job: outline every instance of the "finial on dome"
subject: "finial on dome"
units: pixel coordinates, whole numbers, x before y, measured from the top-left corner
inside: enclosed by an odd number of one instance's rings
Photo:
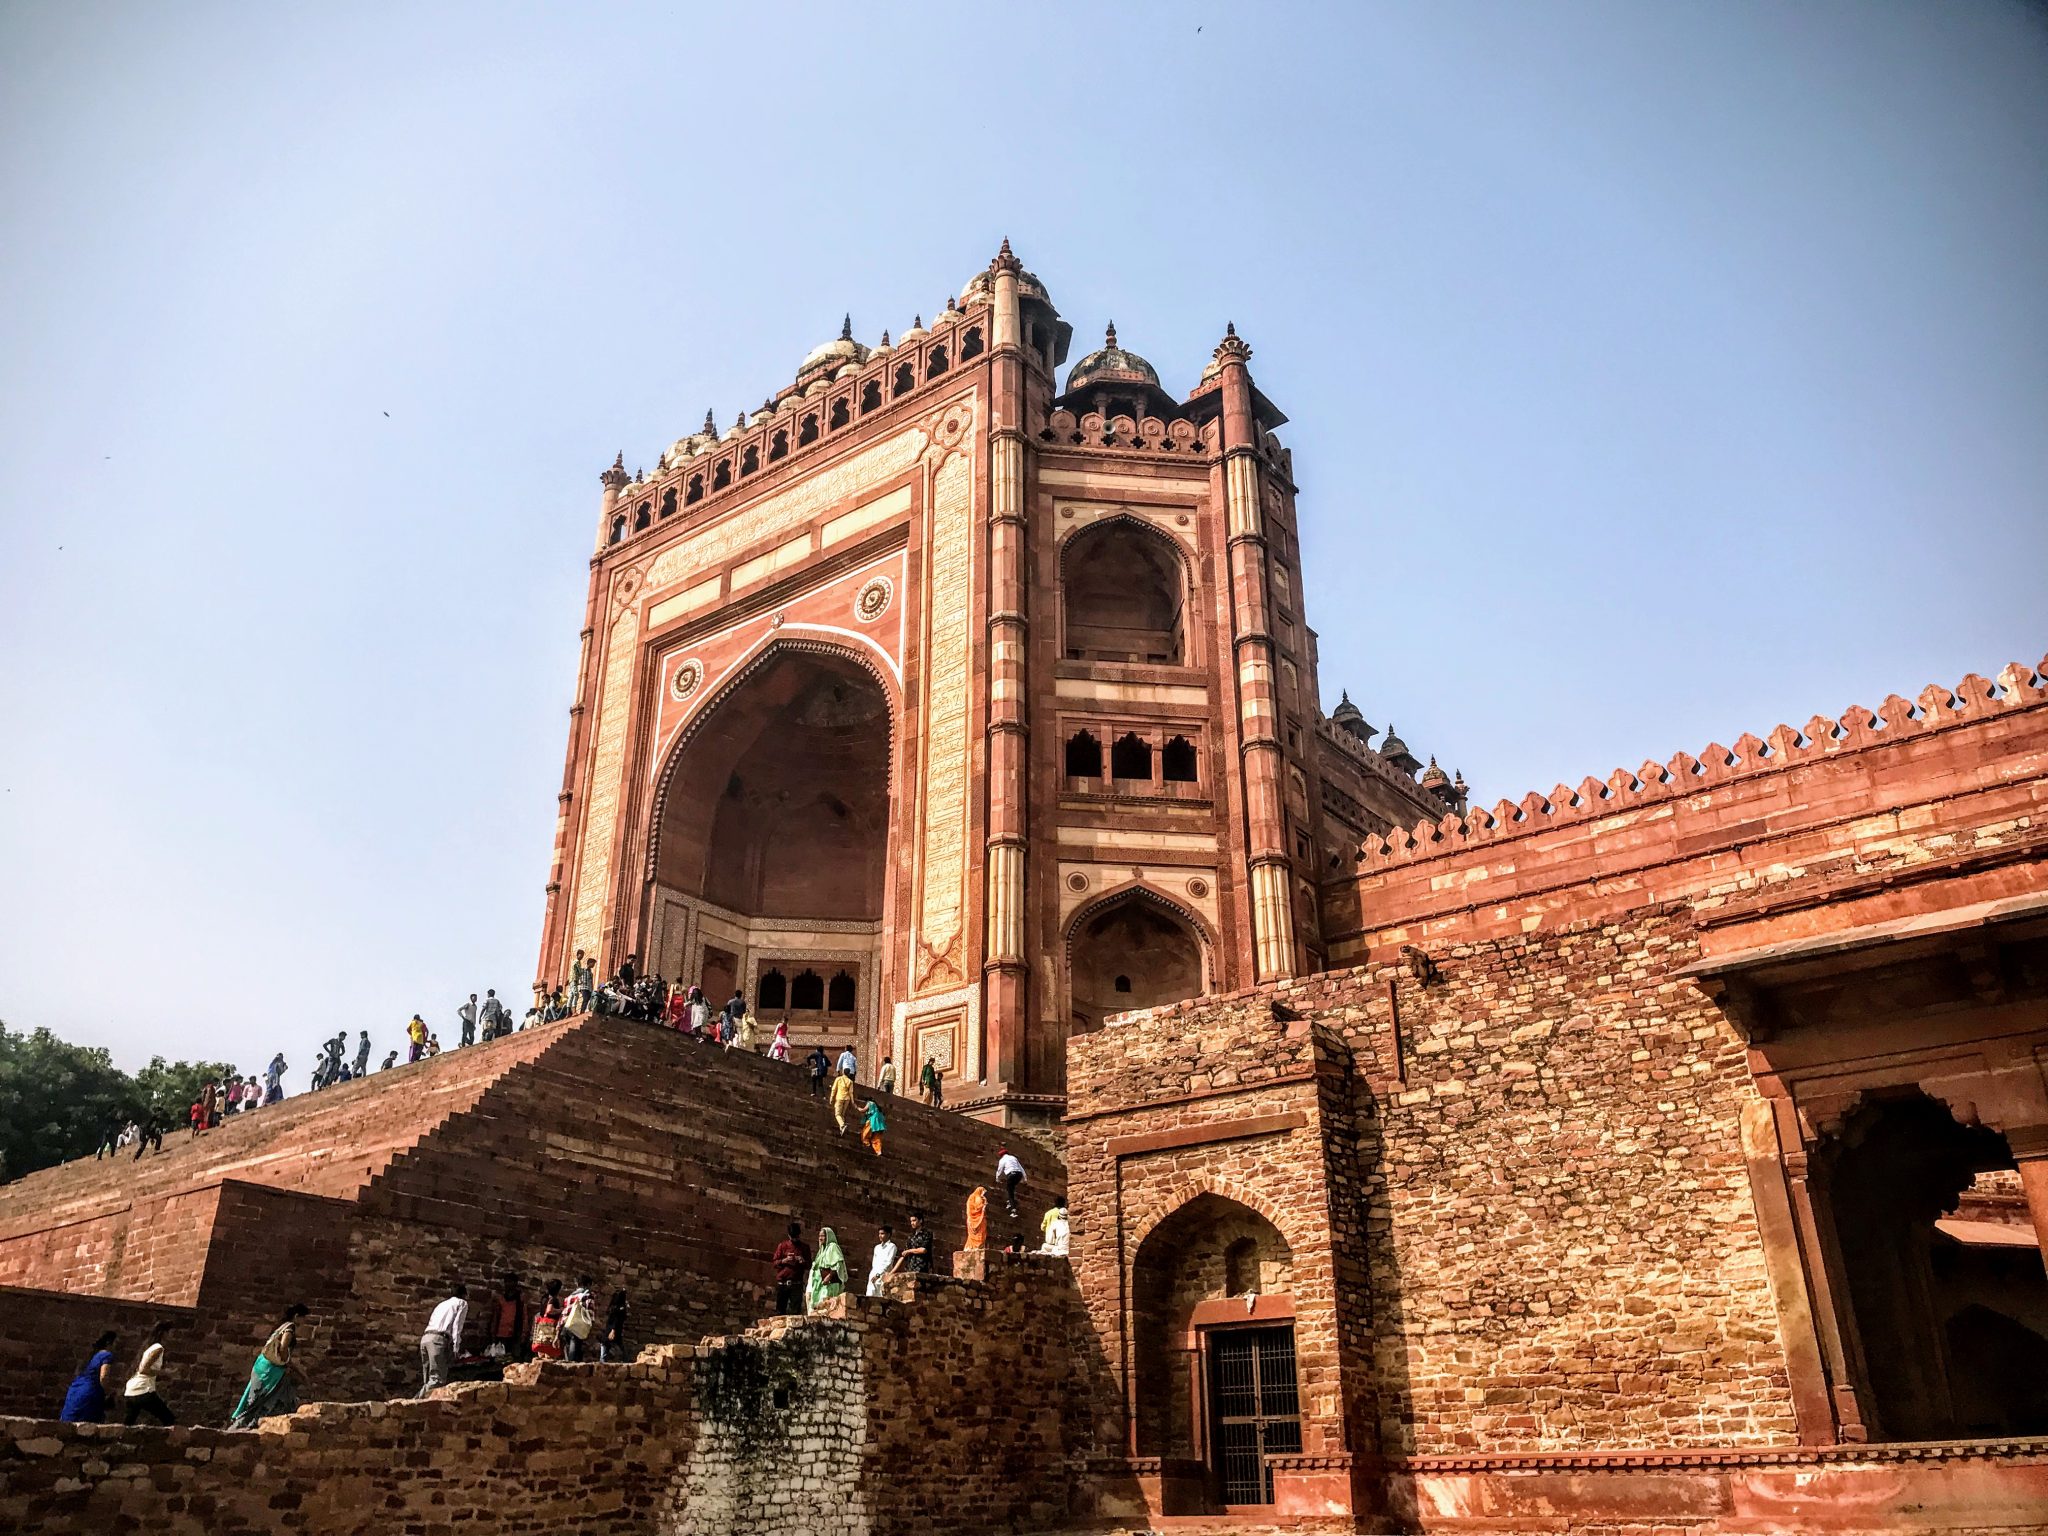
[[[914,316],[913,329],[924,330],[921,312]]]
[[[843,320],[842,328],[839,339],[849,341],[853,339],[850,312],[847,312]]]
[[[713,409],[707,408],[703,425],[702,433],[716,437],[717,431]]]
[[[1118,346],[1116,330],[1112,319],[1106,326],[1104,345],[1106,349],[1116,349]]]
[[[995,271],[1022,271],[1021,263],[1013,253],[1009,241],[1006,236],[1002,241],[1000,251],[991,263],[991,269]]]
[[[890,336],[890,333],[885,329],[881,334],[879,346],[886,348],[893,346]]]

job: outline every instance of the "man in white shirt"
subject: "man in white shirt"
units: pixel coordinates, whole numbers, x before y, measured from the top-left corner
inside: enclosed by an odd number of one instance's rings
[[[422,1385],[416,1396],[423,1398],[449,1381],[455,1356],[460,1347],[467,1316],[466,1295],[458,1289],[434,1309],[420,1342]]]
[[[1026,1172],[1020,1160],[1005,1147],[999,1149],[999,1155],[996,1170],[997,1181],[1005,1197],[1008,1215],[1013,1219],[1019,1216],[1016,1191],[1026,1178]]]
[[[842,1049],[836,1063],[837,1070],[850,1079],[857,1079],[857,1059],[852,1045],[849,1044]]]
[[[868,1296],[878,1296],[880,1283],[896,1265],[899,1249],[893,1238],[891,1228],[885,1224],[878,1228],[878,1239],[872,1253],[869,1277],[866,1290]]]
[[[458,1012],[460,1023],[460,1042],[464,1047],[473,1044],[479,1015],[477,994],[470,994],[467,1002],[459,1007]]]

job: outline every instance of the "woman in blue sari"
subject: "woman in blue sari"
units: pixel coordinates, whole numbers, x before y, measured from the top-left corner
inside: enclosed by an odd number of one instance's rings
[[[227,1424],[231,1428],[252,1428],[265,1417],[288,1414],[298,1407],[297,1378],[291,1363],[295,1344],[295,1322],[310,1311],[303,1303],[288,1306],[278,1327],[272,1332],[253,1363],[250,1379]]]

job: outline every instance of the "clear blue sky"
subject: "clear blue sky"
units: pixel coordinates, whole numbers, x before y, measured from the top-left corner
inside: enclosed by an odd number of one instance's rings
[[[1485,802],[2042,654],[2048,631],[2048,22],[2013,3],[1102,5],[1062,8],[126,5],[13,2],[0,18],[0,1019],[108,1044],[131,1067],[154,1051],[308,1062],[322,1033],[368,1025],[383,1051],[415,1008],[445,1029],[462,994],[489,985],[521,998],[532,973],[601,469],[619,447],[635,467],[703,417],[757,404],[850,309],[864,339],[933,310],[1009,236],[1077,329],[1077,356],[1110,319],[1181,393],[1230,319],[1291,424],[1324,683],[1468,777]]]

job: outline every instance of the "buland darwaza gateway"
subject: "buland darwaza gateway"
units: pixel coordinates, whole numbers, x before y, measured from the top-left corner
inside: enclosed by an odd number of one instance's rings
[[[538,980],[560,983],[577,951],[748,996],[796,1037],[946,1068],[949,1110],[888,1097],[886,1156],[839,1132],[793,1066],[613,1016],[574,1016],[261,1109],[140,1159],[76,1161],[0,1185],[0,1415],[0,1530],[214,1536],[495,1531],[595,1536],[948,1536],[954,1532],[1425,1532],[1471,1536],[1998,1536],[2048,1528],[2048,659],[1759,730],[1485,807],[1348,702],[1322,715],[1282,419],[1230,328],[1184,399],[1115,336],[1067,368],[1068,325],[1007,247],[926,325],[866,347],[846,327],[755,412],[675,442],[645,475],[605,472]],[[480,1321],[504,1276],[591,1276],[632,1296],[631,1362],[524,1361],[411,1402],[421,1323],[453,1290]],[[57,1393],[104,1328],[133,1341],[169,1319],[180,1425],[54,1424]],[[311,1306],[294,1358],[315,1401],[252,1432],[215,1429],[287,1299]],[[856,1284],[805,1317],[769,1317],[772,1249],[790,1223],[843,1238]],[[945,1269],[859,1285],[868,1242],[919,1208]],[[1006,1145],[1028,1165],[1021,1210],[971,1241],[965,1212]],[[1072,1246],[1030,1253],[1063,1197]]]
[[[858,1038],[866,1056],[938,1062],[959,1102],[990,1118],[1043,1119],[1063,1102],[1065,1042],[1114,1013],[1324,969],[1330,955],[1318,885],[1333,867],[1348,871],[1362,836],[1463,810],[1465,788],[1346,704],[1329,720],[1319,710],[1315,637],[1306,620],[1290,456],[1273,435],[1286,418],[1253,382],[1250,347],[1228,328],[1195,386],[1179,399],[1113,329],[1058,382],[1072,329],[1007,248],[934,317],[870,348],[846,329],[805,358],[791,381],[721,434],[710,417],[635,479],[618,463],[605,475],[539,979],[559,983],[579,949],[608,971],[627,955],[718,1000],[741,986],[767,1019],[788,1011],[795,1040]]]

